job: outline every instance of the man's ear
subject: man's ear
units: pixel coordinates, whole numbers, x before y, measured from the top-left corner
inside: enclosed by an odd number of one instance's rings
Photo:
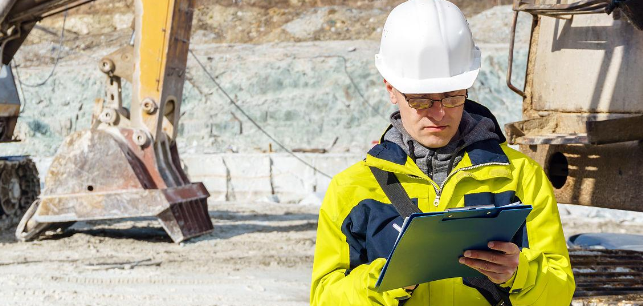
[[[395,105],[396,104],[398,104],[397,97],[397,96],[395,93],[395,88],[388,82],[384,79],[384,81],[385,87],[389,95],[390,102]]]

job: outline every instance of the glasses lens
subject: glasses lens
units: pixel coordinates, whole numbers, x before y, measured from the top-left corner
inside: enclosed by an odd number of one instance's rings
[[[448,97],[443,99],[442,102],[443,106],[449,108],[451,108],[459,106],[465,103],[466,98],[464,97],[466,96],[456,96],[452,97]]]
[[[409,99],[408,102],[410,107],[416,109],[427,109],[432,107],[433,103],[431,99]]]

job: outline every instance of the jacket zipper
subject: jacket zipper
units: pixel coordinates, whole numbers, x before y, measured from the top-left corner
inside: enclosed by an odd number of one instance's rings
[[[458,169],[449,174],[445,179],[443,183],[439,186],[432,181],[430,181],[431,185],[433,186],[434,190],[436,193],[436,197],[433,203],[434,207],[438,207],[441,196],[441,194],[442,190],[449,179],[451,177],[460,171],[465,170],[469,170],[485,166],[494,165],[509,165],[509,163],[505,163],[493,162],[492,163],[478,164],[480,165],[471,166]]]

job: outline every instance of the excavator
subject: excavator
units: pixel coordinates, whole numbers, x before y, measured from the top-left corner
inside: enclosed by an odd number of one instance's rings
[[[37,169],[34,162],[28,156],[2,156],[0,160],[0,231],[5,230],[16,223],[26,210],[36,199],[40,193],[40,184]],[[10,41],[18,38],[17,34],[7,35],[8,23],[3,23],[9,12],[10,1],[1,0],[0,5],[0,112],[0,142],[4,143],[16,141],[14,132],[21,106],[11,69],[7,65],[11,59],[2,55],[10,53],[11,47],[7,47]]]
[[[561,203],[643,212],[643,136],[643,88],[641,78],[643,70],[643,0],[586,0],[582,1],[538,0],[513,0],[514,13],[507,78],[508,87],[523,98],[523,120],[505,125],[507,140],[543,166],[554,188],[557,201]],[[570,257],[577,285],[575,297],[593,305],[620,305],[643,300],[642,268],[640,264],[643,259],[643,238],[634,234],[581,234],[570,237]],[[533,17],[525,83],[522,89],[512,82],[513,50],[518,14],[529,14]]]
[[[27,157],[4,157],[0,159],[0,212],[3,222],[8,223],[22,215],[15,236],[20,240],[31,240],[50,230],[63,229],[79,221],[103,220],[142,217],[155,217],[173,241],[180,242],[212,231],[213,226],[206,207],[209,194],[203,184],[191,182],[182,168],[176,143],[195,0],[135,0],[135,14],[133,44],[124,46],[101,59],[98,67],[105,75],[105,97],[95,101],[91,128],[74,133],[64,139],[45,177],[45,188],[40,196],[38,174],[33,162]],[[0,61],[2,68],[0,75],[0,142],[16,141],[13,134],[20,111],[20,101],[9,63],[38,21],[93,1],[88,0],[0,0]],[[132,84],[132,100],[130,109],[123,107],[121,91],[123,80]]]
[[[7,229],[16,223],[26,210],[36,199],[40,193],[40,183],[37,169],[34,162],[28,156],[4,156],[0,158],[0,231]],[[18,99],[18,95],[14,87],[11,87],[13,83],[12,73],[8,66],[3,66],[0,70],[0,142],[10,142],[15,141],[13,134],[20,110],[20,104]]]

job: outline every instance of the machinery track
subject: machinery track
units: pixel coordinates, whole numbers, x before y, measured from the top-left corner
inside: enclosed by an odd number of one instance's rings
[[[37,169],[34,162],[28,156],[12,156],[8,157],[0,157],[0,231],[5,231],[17,224],[24,213],[37,198],[40,193],[40,182]]]
[[[575,301],[582,302],[588,305],[621,305],[625,302],[629,305],[643,305],[643,285],[641,281],[643,274],[643,267],[641,263],[643,259],[643,252],[624,250],[570,250],[570,257],[576,281]]]

